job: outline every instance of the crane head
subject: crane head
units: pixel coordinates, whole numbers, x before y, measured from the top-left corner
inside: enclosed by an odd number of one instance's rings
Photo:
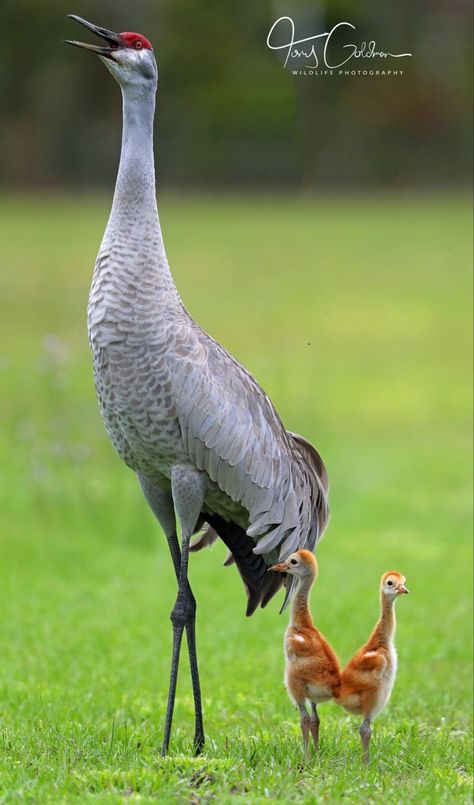
[[[313,580],[317,577],[318,571],[318,567],[316,559],[313,553],[305,549],[300,550],[291,554],[286,560],[268,568],[269,571],[283,572],[300,578],[309,577]]]
[[[143,35],[133,32],[116,33],[95,25],[76,15],[70,14],[69,17],[90,30],[97,36],[106,41],[107,45],[103,46],[94,45],[73,40],[65,40],[66,43],[96,53],[121,85],[151,83],[156,84],[157,76],[157,68],[152,45]]]
[[[384,596],[388,598],[395,598],[403,594],[408,594],[409,592],[406,586],[406,580],[403,575],[396,571],[388,571],[382,576],[381,583],[381,591]]]

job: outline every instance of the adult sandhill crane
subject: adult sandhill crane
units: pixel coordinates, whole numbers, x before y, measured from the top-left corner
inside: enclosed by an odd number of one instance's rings
[[[169,270],[157,211],[152,134],[158,73],[152,45],[143,35],[130,32],[118,34],[92,24],[75,15],[69,15],[105,41],[105,47],[67,40],[71,44],[96,53],[121,86],[123,101],[123,127],[121,157],[112,208],[95,265],[88,307],[88,328],[99,405],[108,435],[122,459],[136,474],[146,498],[166,535],[178,584],[177,597],[171,615],[173,638],[171,671],[162,752],[168,753],[182,635],[186,629],[195,708],[194,749],[201,751],[204,736],[195,634],[196,603],[188,579],[189,539],[205,526],[209,529],[204,542],[212,542],[217,534],[231,551],[247,591],[247,616],[266,604],[282,585],[282,576],[266,572],[267,568],[300,548],[313,549],[328,522],[327,475],[319,453],[305,439],[286,430],[268,397],[248,372],[191,318],[180,298]],[[283,608],[294,591],[288,582]],[[181,549],[177,538],[176,515],[181,529]]]

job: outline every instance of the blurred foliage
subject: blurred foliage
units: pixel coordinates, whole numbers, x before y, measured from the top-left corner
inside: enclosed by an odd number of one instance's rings
[[[99,185],[111,181],[116,169],[120,136],[120,105],[117,88],[111,86],[111,78],[93,56],[63,48],[61,39],[90,36],[65,17],[71,11],[114,30],[140,30],[154,42],[161,77],[156,138],[161,182],[169,185],[291,184],[312,187],[329,186],[460,183],[470,176],[471,152],[470,99],[470,3],[464,0],[379,3],[374,0],[278,0],[240,4],[227,0],[161,0],[160,4],[147,0],[104,0],[100,3],[85,0],[2,0],[0,11],[0,179],[6,185]],[[297,28],[303,19],[311,31],[326,30],[340,20],[350,20],[356,27],[357,42],[374,38],[381,47],[413,51],[413,59],[403,60],[404,76],[395,78],[293,77],[265,44],[271,23],[283,14],[293,15]]]

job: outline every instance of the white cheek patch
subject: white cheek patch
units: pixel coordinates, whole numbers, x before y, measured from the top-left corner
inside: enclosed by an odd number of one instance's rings
[[[294,634],[293,639],[299,642],[304,643],[305,641],[304,637],[300,635],[295,635]]]

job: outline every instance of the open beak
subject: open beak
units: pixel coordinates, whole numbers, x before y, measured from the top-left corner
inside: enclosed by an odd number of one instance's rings
[[[286,572],[287,572],[288,568],[288,566],[286,562],[282,562],[268,568],[267,571]]]
[[[114,60],[113,51],[120,47],[122,43],[119,35],[104,28],[99,27],[76,15],[71,14],[67,16],[76,21],[87,28],[99,37],[108,42],[108,47],[103,47],[72,40],[63,40],[68,44],[92,51],[97,54]]]
[[[397,587],[397,591],[402,594],[409,594],[409,590],[407,588],[404,584],[399,584]]]

